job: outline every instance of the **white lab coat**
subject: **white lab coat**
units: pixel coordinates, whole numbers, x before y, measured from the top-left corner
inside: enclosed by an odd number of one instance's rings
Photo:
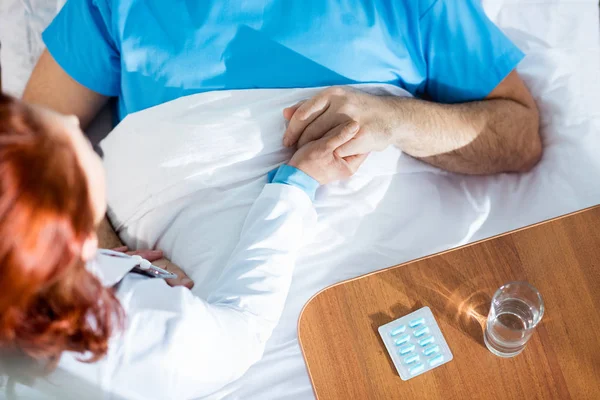
[[[64,355],[56,372],[50,378],[56,389],[64,390],[63,398],[91,398],[94,391],[98,392],[98,398],[125,399],[186,399],[208,395],[241,376],[250,366],[261,358],[267,341],[278,322],[288,293],[297,254],[314,228],[316,216],[312,203],[307,194],[297,187],[280,184],[267,184],[249,212],[238,243],[213,291],[206,300],[199,298],[183,287],[169,287],[162,279],[148,278],[138,274],[129,273],[120,281],[117,293],[127,317],[126,331],[111,340],[109,354],[102,360],[93,364],[80,363],[72,353]]]

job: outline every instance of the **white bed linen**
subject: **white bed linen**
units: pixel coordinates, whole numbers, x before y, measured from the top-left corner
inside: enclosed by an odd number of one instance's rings
[[[3,90],[12,95],[20,97],[25,87],[27,81],[38,59],[45,47],[41,37],[41,33],[55,16],[67,0],[0,0],[0,42],[2,46],[0,53],[0,62],[2,66],[2,76]]]
[[[290,294],[280,323],[269,342],[263,360],[250,369],[245,376],[209,398],[270,399],[313,397],[297,340],[297,320],[302,307],[310,297],[328,285],[372,271],[503,232],[599,203],[600,145],[600,122],[599,103],[600,61],[597,3],[581,1],[555,1],[540,7],[540,2],[517,2],[488,7],[496,20],[528,55],[519,68],[541,107],[545,153],[541,162],[530,174],[487,177],[465,177],[442,172],[392,150],[372,155],[354,178],[319,190],[316,203],[319,220],[315,241],[305,248],[297,266]],[[242,221],[265,179],[265,173],[291,155],[280,143],[284,125],[281,108],[314,94],[317,89],[230,91],[189,96],[127,117],[104,142],[112,217],[130,246],[159,246],[178,264],[187,269],[196,282],[195,294],[206,295],[238,236]]]

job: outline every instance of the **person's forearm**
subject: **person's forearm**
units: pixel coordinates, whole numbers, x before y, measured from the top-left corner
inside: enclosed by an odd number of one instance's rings
[[[263,327],[268,330],[274,326],[282,311],[289,288],[298,251],[303,246],[307,234],[313,230],[316,223],[316,214],[309,195],[304,193],[299,187],[275,183],[267,184],[251,208],[244,224],[239,241],[213,291],[208,297],[208,302],[218,306],[237,308],[263,321]]]
[[[98,244],[100,248],[111,249],[119,247],[123,245],[123,244],[116,233],[107,217],[105,217],[100,224],[97,230]]]
[[[434,103],[417,99],[389,99],[400,122],[391,127],[391,142],[408,154],[440,168],[453,172],[468,174],[488,174],[502,172],[520,172],[529,170],[540,160],[542,148],[539,133],[539,118],[537,109],[528,107],[512,100],[502,99],[495,99],[452,105]]]

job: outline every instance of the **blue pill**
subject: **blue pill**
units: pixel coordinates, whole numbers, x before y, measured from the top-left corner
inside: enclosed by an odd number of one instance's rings
[[[403,360],[405,364],[410,364],[414,362],[416,362],[420,360],[420,358],[418,354],[415,354],[408,356],[403,359],[405,360]]]
[[[410,339],[410,335],[408,334],[406,334],[394,340],[394,343],[397,345],[401,345],[409,341]]]
[[[425,323],[425,320],[422,316],[421,318],[415,319],[409,322],[409,326],[412,328],[414,328]]]
[[[423,350],[423,354],[426,356],[428,356],[433,354],[439,352],[439,346],[437,345],[433,345],[428,347]]]
[[[425,367],[424,364],[418,364],[409,369],[410,374],[413,375],[414,375],[423,371]]]
[[[414,331],[414,335],[415,337],[419,337],[427,333],[429,333],[429,327],[425,326],[423,327],[418,329]]]
[[[434,342],[435,340],[433,336],[429,336],[429,337],[422,339],[418,342],[420,346],[426,346],[426,345]]]
[[[410,343],[400,347],[398,351],[400,355],[403,355],[408,353],[414,350],[415,349],[415,345]]]
[[[406,329],[406,325],[402,325],[398,327],[397,327],[390,331],[390,335],[393,336],[395,336],[399,334],[404,332]]]
[[[443,363],[444,358],[443,354],[440,354],[428,360],[430,366],[434,366],[440,364],[442,361]]]

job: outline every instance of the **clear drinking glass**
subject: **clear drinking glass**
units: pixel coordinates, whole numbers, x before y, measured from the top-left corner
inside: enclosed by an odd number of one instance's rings
[[[536,288],[526,282],[512,282],[504,285],[497,290],[493,297],[484,335],[484,340],[487,347],[494,354],[501,357],[513,357],[522,352],[534,329],[540,321],[544,312],[544,305],[540,294]]]

